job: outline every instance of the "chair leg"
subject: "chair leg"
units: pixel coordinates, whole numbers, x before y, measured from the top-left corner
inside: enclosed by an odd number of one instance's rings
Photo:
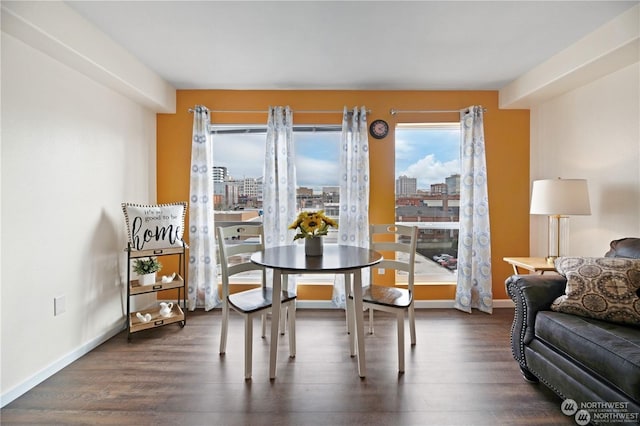
[[[374,320],[374,308],[373,310],[370,306],[369,308],[369,334],[373,335],[374,333],[374,324],[373,326]]]
[[[349,334],[351,333],[351,329],[349,324],[350,316],[349,302],[348,297],[347,300],[345,302],[345,322],[347,329],[347,334]]]
[[[266,324],[267,314],[265,313],[264,312],[261,316],[261,337],[264,339],[266,335]]]
[[[245,315],[245,380],[251,379],[252,373],[252,345],[253,323],[253,319],[251,315]]]
[[[355,303],[352,298],[348,298],[346,302],[347,304],[347,320],[349,332],[348,331],[349,340],[350,356],[355,358],[356,354],[356,342],[355,319],[356,314],[355,309]]]
[[[410,329],[411,345],[414,346],[416,345],[416,336],[415,315],[415,311],[413,301],[408,308],[409,323]]]
[[[295,300],[288,304],[287,312],[288,314],[288,319],[289,325],[288,323],[289,333],[289,344],[290,358],[294,358],[296,355],[296,348],[295,325],[295,321],[296,311]]]
[[[288,310],[287,305],[282,305],[281,311],[280,314],[280,323],[279,325],[280,335],[284,335],[286,331],[287,314]],[[282,290],[288,290],[288,275],[283,275],[282,280]]]
[[[347,329],[347,333],[349,337],[349,344],[350,356],[353,357],[356,355],[355,326],[355,309],[354,302],[353,298],[349,297],[351,293],[350,284],[349,278],[345,274],[345,300]]]
[[[398,350],[399,372],[403,374],[405,369],[404,360],[405,356],[404,355],[404,310],[399,310],[397,314],[397,322],[398,344]]]
[[[283,305],[281,309],[280,320],[279,328],[280,332],[280,336],[285,334],[286,327],[287,311],[287,306]]]
[[[350,333],[354,330],[349,328],[349,296],[351,293],[351,274],[343,274],[344,283],[345,305],[345,321],[347,328],[347,333]]]
[[[221,333],[219,354],[226,354],[226,345],[227,339],[228,325],[229,307],[227,301],[223,302],[222,310]]]

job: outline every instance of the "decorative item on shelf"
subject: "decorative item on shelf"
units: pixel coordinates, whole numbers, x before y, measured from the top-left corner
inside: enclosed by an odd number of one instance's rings
[[[548,255],[546,259],[548,263],[553,263],[557,257],[568,256],[568,215],[591,215],[587,183],[585,179],[557,179],[534,180],[532,188],[530,214],[535,215],[548,215]]]
[[[327,235],[329,227],[338,228],[338,223],[325,215],[323,210],[315,212],[301,212],[293,223],[288,228],[299,232],[294,236],[294,241],[303,238],[305,239],[305,254],[308,256],[321,256],[323,253],[323,243],[321,237]]]
[[[151,321],[152,317],[150,313],[142,314],[139,312],[137,312],[136,315],[139,320],[143,323],[147,323]]]
[[[136,274],[138,274],[138,281],[140,285],[150,285],[155,284],[156,280],[156,273],[162,268],[162,264],[158,260],[156,257],[148,257],[134,260],[133,265],[133,269]]]
[[[182,239],[183,235],[185,216],[187,209],[187,202],[178,202],[166,204],[147,205],[128,203],[121,203],[125,219],[130,249],[134,251],[154,249],[164,249],[170,247],[182,247],[184,243]]]
[[[164,283],[171,283],[175,278],[176,274],[175,271],[172,275],[166,276],[163,275],[161,279],[161,282]]]
[[[160,304],[160,308],[159,312],[160,316],[167,318],[167,317],[171,316],[173,306],[173,302],[161,302]]]

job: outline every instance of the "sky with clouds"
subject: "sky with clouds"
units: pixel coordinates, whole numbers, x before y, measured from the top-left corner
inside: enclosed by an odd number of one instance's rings
[[[459,153],[460,139],[459,129],[414,129],[398,128],[396,132],[396,178],[402,175],[418,178],[418,189],[430,190],[430,184],[444,183],[446,177],[460,172],[460,157]]]
[[[418,188],[428,190],[431,184],[444,183],[444,179],[460,171],[459,154],[460,135],[458,130],[438,128],[432,129],[417,129],[397,128],[396,133],[396,177],[403,175],[418,178]],[[339,152],[340,132],[330,132],[310,133],[298,132],[294,135],[295,145],[296,167],[298,186],[309,187],[319,191],[322,186],[338,186]],[[229,175],[235,179],[262,177],[266,134],[239,134],[227,135],[215,134],[214,139],[214,165],[226,167]]]

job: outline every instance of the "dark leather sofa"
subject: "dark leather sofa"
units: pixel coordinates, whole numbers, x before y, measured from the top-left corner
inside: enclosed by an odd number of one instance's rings
[[[511,343],[513,355],[525,379],[531,382],[541,382],[555,392],[565,402],[559,407],[568,415],[575,415],[577,424],[584,424],[585,420],[593,424],[640,424],[640,324],[622,324],[551,310],[554,300],[565,293],[567,279],[561,275],[548,273],[543,275],[513,275],[506,280],[507,292],[515,303],[515,313],[511,333]],[[611,242],[611,250],[604,255],[607,257],[640,258],[640,238],[626,238]]]

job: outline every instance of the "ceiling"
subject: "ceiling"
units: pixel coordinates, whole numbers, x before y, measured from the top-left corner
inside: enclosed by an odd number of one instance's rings
[[[71,1],[67,4],[126,49],[177,89],[339,89],[372,90],[497,90],[634,5],[636,1],[347,1]]]

